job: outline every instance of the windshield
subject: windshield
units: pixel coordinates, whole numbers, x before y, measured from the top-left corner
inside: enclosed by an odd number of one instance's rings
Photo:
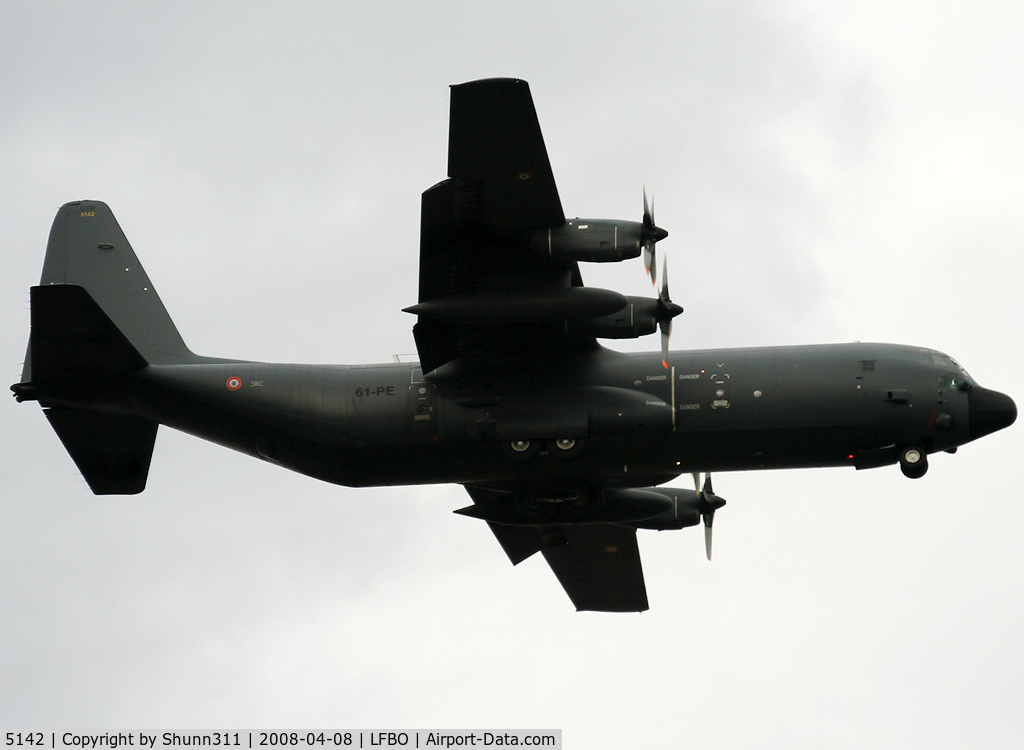
[[[959,381],[966,379],[971,379],[969,374],[955,359],[935,350],[929,350],[921,349],[920,354],[922,361],[930,362],[942,366],[955,369],[957,371],[959,378],[953,385],[959,385]]]

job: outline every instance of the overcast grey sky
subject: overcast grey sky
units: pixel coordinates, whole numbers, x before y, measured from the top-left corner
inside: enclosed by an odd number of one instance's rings
[[[405,307],[416,301],[419,194],[446,174],[448,85],[489,75],[529,80],[567,214],[639,219],[643,184],[653,193],[670,260],[673,296],[687,308],[675,327],[672,348],[878,340],[931,346],[957,357],[982,384],[1024,400],[1021,283],[1024,273],[1024,10],[1019,3],[719,2],[326,3],[3,3],[0,36],[1,341],[10,384],[18,380],[28,332],[28,287],[37,282],[50,223],[59,205],[82,197],[108,201],[190,347],[201,354],[273,361],[363,363],[415,351]],[[146,493],[128,498],[92,496],[36,405],[6,400],[0,414],[0,727],[6,730],[141,727],[561,727],[566,747],[962,748],[1024,745],[1024,508],[1017,469],[1024,439],[1019,425],[934,460],[928,476],[914,483],[890,468],[719,475],[714,486],[730,503],[716,518],[715,562],[706,563],[700,530],[639,535],[652,610],[642,615],[576,613],[541,558],[512,568],[484,524],[450,514],[468,501],[458,486],[352,489],[328,486],[161,427]],[[640,262],[583,268],[586,282],[633,294],[650,293]],[[656,349],[653,338],[620,348]]]

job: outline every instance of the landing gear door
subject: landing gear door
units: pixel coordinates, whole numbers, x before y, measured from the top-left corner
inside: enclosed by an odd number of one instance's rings
[[[438,420],[436,386],[432,383],[424,380],[421,368],[414,368],[411,372],[409,389],[410,437],[414,440],[429,440],[436,439],[438,433],[437,418]]]

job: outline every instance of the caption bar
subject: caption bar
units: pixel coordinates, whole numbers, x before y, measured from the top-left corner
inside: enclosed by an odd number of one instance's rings
[[[562,733],[560,729],[476,729],[472,730],[436,729],[403,730],[363,729],[342,729],[338,730],[182,730],[174,731],[140,730],[101,733],[73,732],[5,732],[4,747],[47,748],[54,750],[116,750],[120,748],[194,748],[198,747],[243,748],[333,747],[344,748],[419,748],[526,747],[562,750]]]

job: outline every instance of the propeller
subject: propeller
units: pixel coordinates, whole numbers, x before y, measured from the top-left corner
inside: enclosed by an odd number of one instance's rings
[[[655,243],[668,236],[667,231],[655,225],[653,213],[653,199],[649,205],[646,192],[646,188],[644,185],[643,194],[644,211],[643,216],[642,244],[645,269],[650,277],[654,285],[657,279],[655,248]]]
[[[667,265],[667,257],[663,257],[662,286],[659,292],[657,309],[655,315],[661,334],[661,344],[663,359],[663,366],[668,370],[668,346],[672,328],[672,319],[683,312],[683,308],[672,302],[669,295]]]
[[[711,561],[712,549],[712,527],[715,511],[726,504],[725,500],[715,495],[713,491],[710,473],[706,473],[703,490],[700,486],[700,473],[693,473],[695,490],[699,496],[699,509],[703,519],[705,530],[705,543],[707,559]]]

